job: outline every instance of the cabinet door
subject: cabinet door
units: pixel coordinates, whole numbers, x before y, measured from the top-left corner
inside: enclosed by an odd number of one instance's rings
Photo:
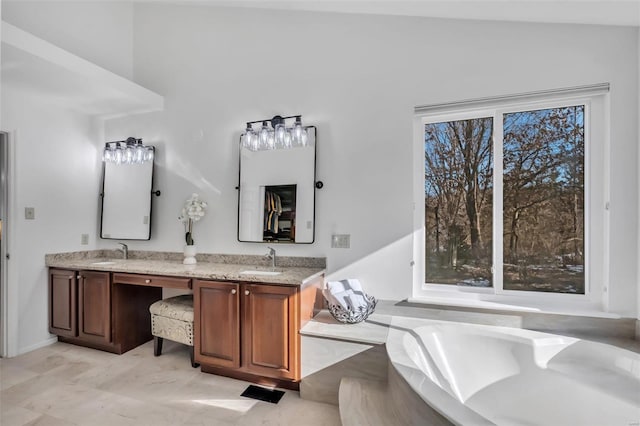
[[[292,379],[297,379],[299,375],[298,362],[299,337],[297,333],[297,320],[296,287],[285,286],[244,284],[243,289],[243,366],[252,373],[270,377]]]
[[[107,343],[111,342],[111,297],[109,272],[85,271],[79,272],[78,289],[78,336],[83,339],[88,341],[100,343]]]
[[[239,299],[240,287],[237,283],[194,280],[193,288],[194,292],[194,331],[195,335],[194,348],[196,362],[208,365],[232,368],[240,368],[240,342]]]
[[[50,333],[62,336],[71,337],[77,336],[76,316],[76,272],[71,270],[51,269],[49,271],[49,329]]]

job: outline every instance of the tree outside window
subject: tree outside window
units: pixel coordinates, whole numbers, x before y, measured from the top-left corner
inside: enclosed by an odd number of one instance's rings
[[[426,282],[488,287],[493,285],[492,260],[494,220],[502,220],[503,242],[502,265],[502,287],[506,290],[519,290],[584,294],[584,156],[585,152],[584,105],[515,112],[502,115],[503,129],[493,130],[494,118],[488,117],[426,124],[424,144],[425,162]],[[503,172],[501,176],[493,176],[493,160],[495,156],[494,134],[500,132]],[[502,212],[493,212],[494,182],[497,178],[502,181]]]

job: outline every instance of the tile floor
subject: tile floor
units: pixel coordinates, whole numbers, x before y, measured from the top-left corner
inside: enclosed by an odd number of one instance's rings
[[[297,392],[287,391],[278,404],[271,404],[239,396],[250,383],[205,373],[191,367],[186,347],[165,340],[162,357],[154,357],[152,341],[120,356],[67,344],[57,343],[15,358],[0,359],[0,426],[42,425],[118,425],[190,425],[341,425],[338,408],[332,405],[302,400]]]

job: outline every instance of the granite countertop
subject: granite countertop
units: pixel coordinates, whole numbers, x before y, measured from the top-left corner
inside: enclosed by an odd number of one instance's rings
[[[121,259],[122,254],[112,250],[96,250],[92,251],[50,254],[45,255],[45,266],[68,269],[131,273],[219,280],[290,285],[302,285],[322,275],[325,271],[325,259],[308,257],[278,257],[275,270],[269,266],[269,260],[259,256],[202,254],[197,256],[198,263],[194,265],[182,265],[182,253],[135,251],[129,251],[129,259]],[[280,272],[280,274],[242,274],[243,271]]]

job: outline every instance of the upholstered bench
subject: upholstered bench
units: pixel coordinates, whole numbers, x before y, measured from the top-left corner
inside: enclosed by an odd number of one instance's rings
[[[157,356],[161,355],[163,339],[167,339],[190,346],[189,347],[191,364],[194,368],[199,365],[194,362],[193,324],[194,320],[193,303],[193,295],[180,295],[155,302],[149,308],[151,315],[152,334],[154,337],[154,355]]]

